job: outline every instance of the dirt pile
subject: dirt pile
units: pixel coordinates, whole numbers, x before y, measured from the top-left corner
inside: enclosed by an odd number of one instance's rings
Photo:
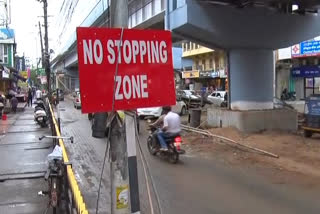
[[[194,133],[189,133],[184,137],[187,148],[208,158],[216,158],[223,159],[223,161],[233,165],[237,165],[243,167],[253,167],[263,173],[269,172],[277,178],[278,182],[285,182],[289,180],[296,183],[296,182],[313,186],[314,185],[320,185],[319,179],[320,177],[320,135],[316,135],[311,138],[306,138],[302,137],[302,134],[295,134],[271,131],[254,134],[244,134],[233,128],[219,128],[209,130],[211,133],[229,138],[240,143],[262,149],[280,156],[278,159],[259,154],[242,147],[235,147],[234,144],[215,138],[210,138]],[[295,181],[291,180],[296,177]]]

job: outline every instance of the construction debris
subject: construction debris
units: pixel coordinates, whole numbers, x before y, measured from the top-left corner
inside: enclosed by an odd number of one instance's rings
[[[274,158],[279,158],[279,156],[275,154],[268,152],[264,150],[253,147],[248,145],[242,144],[231,139],[218,135],[213,134],[207,130],[203,130],[198,128],[194,128],[189,126],[183,125],[181,125],[182,129],[188,131],[189,131],[200,134],[210,137],[217,138],[221,139],[227,142],[230,142],[238,146],[240,146],[257,152]]]

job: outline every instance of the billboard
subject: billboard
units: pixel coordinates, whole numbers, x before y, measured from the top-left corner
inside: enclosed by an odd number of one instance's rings
[[[0,28],[0,42],[3,43],[14,43],[14,38],[15,36],[14,31],[13,29],[5,28]]]
[[[292,46],[291,50],[292,56],[292,58],[300,57],[315,56],[320,55],[320,41],[315,40],[311,40],[311,41],[302,42],[302,43]]]

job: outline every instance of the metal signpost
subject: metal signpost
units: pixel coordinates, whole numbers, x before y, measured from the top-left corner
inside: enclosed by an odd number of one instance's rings
[[[138,108],[171,105],[176,103],[174,76],[172,58],[172,45],[171,34],[169,31],[151,30],[142,30],[118,28],[87,28],[79,27],[77,31],[78,57],[82,106],[82,113],[105,112],[123,110],[133,110]],[[112,128],[110,149],[111,153],[111,174],[112,213],[140,213],[135,136],[135,112],[126,111],[122,117],[115,113],[110,113],[110,115],[116,115],[117,120],[112,120],[113,125],[110,127],[119,127],[116,129]],[[126,134],[125,141],[120,139],[119,134]],[[123,128],[119,122],[121,120],[125,122]],[[120,155],[126,153],[129,157],[124,157]]]

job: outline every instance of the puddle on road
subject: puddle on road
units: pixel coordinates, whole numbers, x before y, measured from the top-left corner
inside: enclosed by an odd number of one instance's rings
[[[38,162],[34,163],[23,163],[22,165],[28,166],[37,165],[42,165],[47,163],[45,162]]]
[[[61,123],[64,124],[69,124],[79,121],[77,120],[62,120],[61,118]]]

